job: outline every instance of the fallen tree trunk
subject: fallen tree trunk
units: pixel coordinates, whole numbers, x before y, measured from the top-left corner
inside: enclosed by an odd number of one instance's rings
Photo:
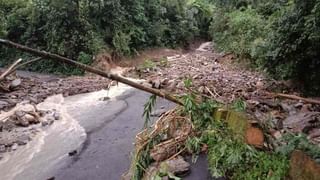
[[[45,59],[49,59],[57,61],[75,66],[89,72],[108,78],[112,80],[120,82],[141,90],[145,91],[158,96],[166,99],[180,105],[183,105],[183,103],[175,97],[170,94],[166,92],[151,88],[140,84],[125,78],[118,75],[107,72],[102,71],[81,63],[75,61],[65,57],[55,54],[43,51],[36,50],[8,40],[0,39],[0,44],[10,47],[15,48],[28,53],[41,57]]]

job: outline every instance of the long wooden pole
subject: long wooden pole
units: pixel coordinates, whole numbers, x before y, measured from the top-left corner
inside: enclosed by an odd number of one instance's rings
[[[133,87],[150,93],[166,99],[180,105],[183,105],[183,103],[175,97],[168,93],[167,92],[155,89],[145,86],[120,76],[107,72],[102,71],[89,66],[78,62],[68,58],[55,54],[44,51],[41,51],[33,49],[28,47],[8,40],[0,39],[0,44],[10,47],[15,48],[28,53],[41,57],[45,59],[49,59],[53,60],[72,65],[87,71],[110,79],[116,81],[126,84]]]

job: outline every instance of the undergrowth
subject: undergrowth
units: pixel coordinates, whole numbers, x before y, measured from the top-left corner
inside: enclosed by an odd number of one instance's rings
[[[209,100],[199,104],[195,104],[195,107],[188,109],[194,109],[195,111],[191,112],[192,116],[192,120],[197,130],[200,130],[201,135],[187,141],[188,150],[194,153],[199,153],[200,151],[201,145],[206,144],[208,147],[208,155],[209,169],[213,177],[226,177],[232,179],[253,179],[251,180],[260,179],[282,179],[287,175],[289,163],[287,156],[280,153],[277,153],[258,150],[244,143],[244,140],[235,135],[224,121],[215,120],[213,115],[214,107],[221,106],[218,104]],[[240,101],[236,101],[232,107],[238,110],[242,110],[245,108],[245,104]],[[192,101],[189,97],[187,101]]]
[[[223,107],[223,105],[209,99],[202,99],[199,102],[199,96],[192,91],[182,97],[184,105],[179,112],[184,116],[190,117],[195,131],[196,136],[190,136],[185,143],[183,148],[193,155],[193,161],[195,162],[198,155],[206,148],[208,158],[209,170],[214,178],[224,177],[228,179],[243,180],[279,180],[284,179],[288,176],[289,164],[289,160],[291,153],[295,150],[301,150],[305,152],[314,159],[319,162],[320,158],[320,152],[319,147],[311,144],[305,135],[300,135],[288,134],[276,142],[276,149],[272,150],[258,149],[246,144],[243,137],[239,136],[235,136],[234,130],[230,128],[225,120],[221,120],[215,119],[214,112],[219,108]],[[161,137],[158,137],[148,141],[148,145],[139,155],[135,157],[135,167],[134,180],[142,178],[145,171],[152,162],[149,154],[151,147],[161,141]],[[146,117],[146,122],[150,121],[149,117],[155,102],[155,98],[151,97],[149,101],[146,103],[144,116]],[[230,111],[245,111],[246,105],[242,100],[237,100],[230,106]],[[187,89],[191,87],[192,81],[186,79],[185,84]],[[158,175],[158,178],[163,176]]]

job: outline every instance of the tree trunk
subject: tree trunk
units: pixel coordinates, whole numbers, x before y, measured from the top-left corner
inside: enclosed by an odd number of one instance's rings
[[[164,91],[162,91],[148,87],[127,79],[118,75],[107,72],[102,71],[89,66],[61,56],[51,53],[43,51],[36,50],[20,44],[9,41],[8,40],[0,39],[0,44],[10,47],[12,47],[31,54],[41,57],[45,59],[49,59],[53,60],[72,65],[92,73],[108,78],[112,80],[120,82],[128,85],[133,87],[150,93],[166,99],[180,105],[183,105],[183,103],[175,97],[168,93]]]

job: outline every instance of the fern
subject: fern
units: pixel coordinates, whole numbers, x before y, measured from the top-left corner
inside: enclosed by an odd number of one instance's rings
[[[144,109],[143,116],[145,120],[144,125],[144,129],[148,128],[151,120],[151,115],[152,111],[155,106],[157,97],[156,95],[152,95],[144,106]]]

